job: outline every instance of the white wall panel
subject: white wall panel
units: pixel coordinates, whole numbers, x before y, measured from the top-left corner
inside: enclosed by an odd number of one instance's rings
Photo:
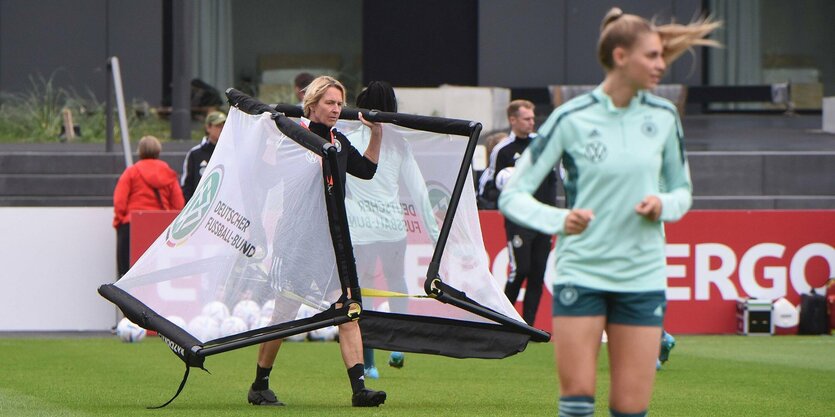
[[[97,294],[98,285],[114,281],[116,275],[115,256],[115,231],[111,225],[113,212],[111,207],[80,208],[63,208],[2,207],[0,211],[0,331],[72,331],[107,330],[115,324],[115,306]]]

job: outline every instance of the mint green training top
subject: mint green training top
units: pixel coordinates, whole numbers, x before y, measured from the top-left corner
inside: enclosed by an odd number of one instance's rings
[[[590,93],[576,97],[555,110],[540,128],[538,136],[516,163],[515,172],[500,194],[499,205],[504,215],[514,222],[547,233],[558,233],[556,271],[558,284],[572,284],[607,291],[633,292],[662,290],[666,288],[665,242],[662,221],[676,221],[684,215],[692,203],[689,169],[684,151],[682,127],[675,107],[671,102],[641,90],[624,109],[615,107],[600,85]],[[563,229],[569,211],[540,203],[532,195],[544,178],[561,159],[566,172],[565,185],[568,208],[591,209],[595,217],[582,234],[565,236]],[[658,196],[662,203],[661,221],[652,221],[636,213],[635,208],[648,195]]]

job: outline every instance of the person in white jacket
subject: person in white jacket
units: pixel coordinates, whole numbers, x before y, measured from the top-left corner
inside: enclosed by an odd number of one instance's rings
[[[346,207],[361,288],[376,288],[375,279],[378,261],[382,269],[386,290],[404,294],[408,292],[404,267],[404,260],[409,233],[426,233],[433,242],[437,241],[439,230],[431,206],[425,181],[408,143],[403,138],[388,137],[382,142],[376,175],[371,180],[363,181],[349,178],[347,182]],[[357,108],[387,112],[397,112],[395,91],[387,81],[373,81],[357,96]],[[348,135],[350,142],[362,152],[370,137],[370,130],[364,126]],[[365,348],[364,353],[365,376],[374,379],[380,377],[375,363],[373,349]],[[393,298],[390,303],[390,311],[397,313],[406,313],[408,306],[407,298]],[[389,365],[397,369],[404,365],[404,355],[400,352],[392,352],[389,359]],[[401,202],[401,183],[414,201],[414,208]],[[422,222],[405,222],[406,211],[420,217]]]

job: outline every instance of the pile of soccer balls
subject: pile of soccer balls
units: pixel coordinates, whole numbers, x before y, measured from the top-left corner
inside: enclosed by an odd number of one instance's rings
[[[165,317],[168,321],[186,330],[199,340],[206,341],[228,336],[271,325],[274,308],[274,301],[267,301],[262,307],[252,300],[241,300],[230,310],[222,301],[213,301],[205,304],[200,313],[188,322],[180,316],[173,315]],[[146,330],[124,317],[119,323],[116,329],[116,334],[122,341],[130,343],[141,341],[146,335]],[[331,326],[292,336],[284,340],[291,341],[334,341],[338,335],[338,330],[336,326]],[[297,314],[297,319],[309,318],[319,312],[315,309],[303,304]]]
[[[186,330],[198,339],[203,341],[207,341],[271,325],[274,308],[274,300],[266,301],[262,307],[252,300],[241,300],[230,310],[222,301],[213,301],[206,304],[199,315],[187,322],[179,316],[171,316],[165,317],[172,323]],[[295,341],[313,340],[318,341],[334,341],[338,332],[336,327],[333,326],[289,337],[284,340]],[[307,318],[319,312],[303,304],[297,315],[297,319]]]

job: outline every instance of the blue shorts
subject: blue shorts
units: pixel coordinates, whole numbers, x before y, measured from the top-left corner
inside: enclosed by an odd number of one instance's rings
[[[666,298],[665,291],[634,292],[617,292],[597,290],[570,284],[560,284],[553,287],[553,316],[605,316],[608,324],[618,324],[662,327],[666,306]]]

